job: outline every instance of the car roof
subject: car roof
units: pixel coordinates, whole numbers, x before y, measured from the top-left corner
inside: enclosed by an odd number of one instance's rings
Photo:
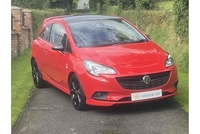
[[[101,15],[73,15],[69,16],[62,18],[68,23],[75,22],[84,21],[99,20],[114,19],[120,19],[120,17],[115,16]]]
[[[62,19],[66,21],[67,23],[76,22],[85,21],[98,20],[113,19],[121,19],[121,18],[117,16],[101,15],[87,15],[84,14],[80,15],[69,15],[57,16],[46,18],[43,22],[43,24],[51,20],[58,19]]]

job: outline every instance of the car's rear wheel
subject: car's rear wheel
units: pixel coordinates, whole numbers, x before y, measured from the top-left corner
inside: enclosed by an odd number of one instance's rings
[[[31,63],[32,71],[32,77],[35,87],[40,88],[46,87],[47,86],[47,82],[46,81],[42,79],[42,76],[37,64],[37,63],[34,59]]]
[[[86,109],[86,98],[84,93],[82,87],[78,78],[74,73],[70,79],[69,85],[70,89],[70,97],[73,105],[76,110],[82,111]]]

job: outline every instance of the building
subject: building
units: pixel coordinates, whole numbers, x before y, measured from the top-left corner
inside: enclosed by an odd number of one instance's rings
[[[77,9],[89,9],[89,0],[78,0],[77,5]]]

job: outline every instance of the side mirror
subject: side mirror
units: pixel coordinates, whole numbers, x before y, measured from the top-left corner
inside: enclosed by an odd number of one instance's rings
[[[64,50],[64,48],[62,44],[63,43],[55,43],[54,45],[53,43],[52,49],[55,50],[61,50],[59,51]]]

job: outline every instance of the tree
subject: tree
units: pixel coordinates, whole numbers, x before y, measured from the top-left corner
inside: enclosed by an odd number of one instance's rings
[[[117,3],[118,1],[118,5],[120,9],[125,10],[132,8],[136,7],[135,6],[135,0],[118,0]]]
[[[35,9],[42,9],[49,8],[49,0],[11,0],[11,4],[12,6],[16,6],[24,8]]]
[[[104,0],[97,0],[97,1],[100,5],[100,13],[104,12],[103,11],[103,5],[104,3],[105,5]]]
[[[50,0],[51,9],[52,8],[61,8],[67,11],[66,12],[68,15],[72,10],[73,4],[73,0]]]
[[[136,8],[148,10],[151,10],[155,8],[156,7],[156,3],[159,1],[155,0],[135,0],[135,2]]]
[[[97,7],[97,0],[89,0],[89,5],[90,9],[96,9]]]

